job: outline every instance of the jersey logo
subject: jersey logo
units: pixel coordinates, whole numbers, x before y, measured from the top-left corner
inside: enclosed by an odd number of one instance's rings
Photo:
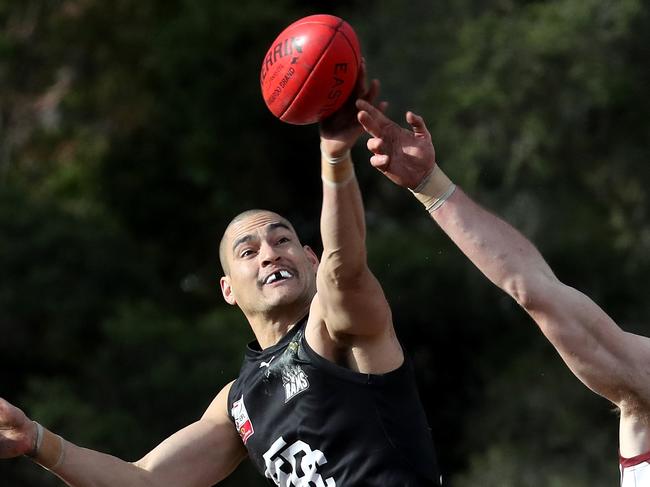
[[[309,383],[308,377],[299,365],[288,365],[282,368],[282,379],[285,392],[285,403],[286,403],[298,394],[308,389],[310,384]]]
[[[319,467],[327,463],[325,456],[320,450],[312,450],[308,444],[299,440],[288,446],[281,436],[274,442],[270,448],[263,456],[266,465],[265,476],[274,481],[278,487],[301,487],[305,486],[324,487],[336,487],[336,481],[331,477],[324,479],[318,471]]]
[[[232,405],[231,414],[234,419],[236,426],[244,444],[246,444],[247,440],[254,434],[253,426],[248,414],[244,403],[243,394],[242,397]]]
[[[271,364],[275,358],[275,356],[272,356],[270,360],[268,362],[262,361],[259,366],[259,368],[265,368],[263,367],[269,368]]]

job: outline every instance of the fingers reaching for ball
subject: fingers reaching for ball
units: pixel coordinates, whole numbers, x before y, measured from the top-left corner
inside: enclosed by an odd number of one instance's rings
[[[416,187],[435,165],[435,153],[430,134],[422,117],[410,111],[405,114],[409,129],[402,127],[393,121],[384,114],[385,106],[374,106],[365,100],[357,100],[356,107],[358,111],[357,119],[367,133],[371,136],[367,142],[367,147],[372,154],[370,161],[371,165],[379,170],[387,177],[395,183],[401,186],[411,188]]]
[[[380,138],[373,137],[369,139],[368,138],[367,145],[368,150],[369,150],[375,154],[381,154],[385,153],[381,151],[384,144],[382,139]]]
[[[373,137],[367,140],[367,147],[373,154],[370,160],[372,166],[382,171],[386,170],[390,163],[390,159],[389,155],[385,151],[385,146],[384,141],[380,138]]]
[[[409,111],[406,114],[406,122],[410,125],[413,132],[417,136],[430,137],[430,135],[423,118],[413,112]]]
[[[387,102],[382,102],[378,108],[374,106],[366,100],[358,99],[356,105],[358,111],[357,118],[359,122],[363,127],[365,131],[374,137],[382,137],[383,129],[385,126],[391,122],[383,113],[387,106]]]

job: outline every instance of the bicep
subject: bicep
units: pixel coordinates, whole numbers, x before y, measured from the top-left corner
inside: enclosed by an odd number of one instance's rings
[[[624,400],[633,396],[640,398],[650,399],[650,388],[646,380],[638,380],[647,377],[650,364],[650,339],[625,332],[594,302],[580,291],[556,281],[544,295],[548,298],[538,306],[532,306],[528,311],[571,370],[587,387],[618,405]]]
[[[327,330],[333,335],[339,334],[365,336],[380,335],[392,329],[392,318],[391,311],[381,286],[373,274],[366,268],[353,279],[349,279],[343,284],[337,281],[336,278],[326,273],[321,273],[321,268],[317,277],[318,302]]]
[[[228,476],[247,454],[234,426],[227,417],[227,394],[230,384],[220,392],[201,419],[179,431],[165,440],[136,464],[151,473],[157,484],[190,487],[211,486]]]

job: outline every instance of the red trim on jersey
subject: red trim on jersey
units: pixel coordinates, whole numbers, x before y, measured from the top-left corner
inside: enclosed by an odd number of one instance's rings
[[[635,466],[640,464],[644,462],[650,462],[650,451],[643,454],[628,458],[621,456],[619,451],[619,457],[620,465],[625,468]]]

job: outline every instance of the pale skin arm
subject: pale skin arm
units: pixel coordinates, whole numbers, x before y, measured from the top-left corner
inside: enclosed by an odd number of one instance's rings
[[[120,485],[132,487],[149,486],[209,487],[227,477],[247,454],[235,428],[227,416],[227,396],[231,383],[220,392],[200,419],[169,437],[139,461],[130,463],[109,455],[80,447],[63,439],[63,444],[65,455],[59,465],[52,468],[60,457],[61,439],[46,429],[42,445],[33,461],[48,468],[69,485],[75,487],[112,487]],[[0,398],[0,458],[10,458],[26,454],[32,451],[35,439],[34,423],[20,410]]]
[[[323,252],[317,275],[317,295],[312,305],[310,321],[322,320],[326,326],[324,330],[318,326],[308,326],[307,340],[318,352],[331,359],[340,354],[335,349],[346,351],[347,366],[368,373],[383,373],[394,369],[402,363],[403,355],[394,333],[390,309],[380,285],[367,265],[365,241],[365,220],[362,200],[349,151],[363,131],[356,118],[356,109],[352,100],[332,117],[321,124],[321,149],[324,155],[321,162],[323,183],[323,200],[320,224]],[[377,96],[379,85],[374,79],[366,89],[365,66],[362,67],[356,95],[372,103]],[[328,162],[327,158],[342,158],[336,165]]]
[[[621,409],[621,453],[627,457],[650,451],[650,430],[648,424],[650,413],[650,339],[625,332],[588,296],[558,280],[542,256],[530,241],[505,221],[479,206],[458,188],[441,207],[430,214],[432,218],[480,271],[492,282],[508,294],[527,311],[572,371],[587,387],[610,400]],[[371,136],[367,146],[373,153],[371,163],[395,183],[405,187],[415,188],[436,163],[431,137],[421,117],[409,112],[406,118],[412,130],[403,129],[369,105],[359,102],[359,119]]]

